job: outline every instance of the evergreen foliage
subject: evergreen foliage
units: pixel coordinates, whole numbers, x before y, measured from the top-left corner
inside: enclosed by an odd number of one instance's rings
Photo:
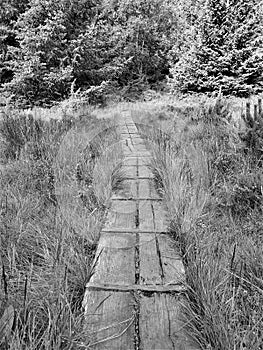
[[[247,96],[253,93],[257,93],[263,91],[263,70],[262,66],[263,42],[262,10],[259,0],[228,0],[208,0],[204,6],[204,10],[199,12],[198,19],[195,23],[191,47],[186,45],[178,62],[175,63],[171,71],[173,76],[171,83],[172,88],[187,91],[211,92],[221,88],[224,93],[242,96]]]
[[[0,83],[8,81],[12,78],[12,71],[10,68],[9,63],[11,59],[11,53],[9,50],[10,47],[18,46],[18,42],[15,35],[14,24],[18,18],[20,14],[24,12],[27,6],[29,0],[1,0],[0,13]]]
[[[68,97],[73,90],[81,91],[90,102],[103,102],[104,96],[118,90],[129,92],[154,87],[169,76],[172,90],[181,91],[211,92],[221,88],[223,93],[245,96],[262,91],[263,16],[260,0],[93,0],[2,0],[0,12],[0,89],[15,101],[23,105],[48,104]]]
[[[49,101],[53,99],[62,99],[68,96],[73,82],[76,89],[82,89],[94,97],[94,89],[102,92],[111,85],[123,87],[128,83],[139,80],[150,84],[160,81],[168,72],[169,66],[167,55],[172,46],[174,27],[176,21],[175,10],[171,0],[146,0],[93,1],[87,0],[61,0],[56,2],[49,0],[30,0],[28,8],[25,12],[21,14],[16,22],[15,31],[19,47],[8,48],[14,58],[12,62],[13,80],[4,86],[5,90],[24,101],[32,103]]]

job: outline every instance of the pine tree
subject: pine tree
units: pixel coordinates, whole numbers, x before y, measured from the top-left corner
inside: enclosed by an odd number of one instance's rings
[[[262,19],[263,21],[262,11],[263,3],[257,0],[232,0],[229,4],[230,11],[228,13],[228,22],[230,26],[230,34],[228,40],[228,51],[231,58],[231,75],[234,79],[228,82],[230,92],[237,94],[244,95],[261,92],[263,91],[263,28]]]
[[[176,24],[176,11],[172,0],[64,0],[55,1],[51,0],[30,0],[27,11],[18,18],[16,25],[16,36],[19,43],[19,48],[12,51],[13,58],[12,67],[14,74],[12,81],[4,86],[6,91],[25,102],[33,103],[37,100],[41,103],[56,99],[62,99],[68,96],[73,82],[76,89],[81,89],[90,94],[100,94],[111,85],[122,87],[131,84],[135,81],[145,81],[150,84],[162,79],[168,71],[169,65],[167,56],[172,46],[174,31]]]
[[[74,79],[73,72],[77,59],[76,40],[80,31],[83,26],[89,26],[92,15],[92,8],[95,7],[89,0],[77,1],[79,0],[62,0],[58,1],[46,0],[31,0],[27,11],[18,18],[16,25],[16,33],[19,44],[19,48],[13,50],[14,59],[12,63],[12,67],[14,71],[14,77],[10,83],[5,84],[5,90],[12,94],[17,98],[20,98],[22,103],[27,102],[32,104],[38,101],[42,103],[65,98],[69,93],[71,85]]]
[[[12,57],[9,52],[9,48],[18,46],[18,41],[17,43],[14,27],[14,25],[19,15],[25,11],[29,0],[1,0],[0,11],[0,87],[3,82],[11,81],[13,73],[9,63],[10,63]]]
[[[179,61],[176,63],[171,71],[173,76],[171,86],[173,90],[189,91],[210,92],[221,89],[226,94],[232,94],[243,96],[258,92],[263,90],[262,81],[262,49],[262,23],[260,20],[261,15],[258,7],[259,1],[239,0],[228,1],[222,0],[208,0],[201,15],[196,23],[194,41],[191,48],[188,53],[184,52]]]

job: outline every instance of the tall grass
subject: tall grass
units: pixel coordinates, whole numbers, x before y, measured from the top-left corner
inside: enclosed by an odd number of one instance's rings
[[[240,135],[225,101],[219,98],[212,103],[201,106],[191,118],[184,117],[174,120],[174,128],[167,132],[143,131],[151,146],[154,155],[153,168],[156,175],[156,184],[164,198],[171,218],[170,225],[170,233],[179,244],[185,264],[188,291],[183,306],[183,314],[189,333],[198,343],[202,349],[230,350],[237,349],[255,350],[263,348],[263,304],[262,211],[263,198],[261,169],[255,160],[258,156],[258,150],[248,149],[248,145]]]
[[[0,349],[83,349],[88,342],[87,334],[83,332],[83,311],[81,306],[86,284],[92,274],[91,266],[100,230],[103,223],[106,208],[105,204],[111,194],[111,185],[119,183],[121,175],[116,169],[121,157],[120,152],[115,152],[114,156],[107,155],[107,163],[103,162],[106,149],[119,140],[112,123],[103,121],[99,121],[89,115],[82,116],[82,121],[90,131],[102,129],[103,133],[92,138],[85,144],[78,162],[79,167],[69,169],[71,173],[71,182],[76,191],[70,198],[75,198],[71,205],[72,212],[63,210],[56,189],[56,171],[59,151],[67,133],[81,121],[68,116],[61,120],[45,121],[24,115],[19,115],[9,112],[0,122],[0,130],[2,145],[2,159],[0,185],[0,238],[1,250],[0,257],[1,271],[0,298]],[[94,181],[94,171],[100,174],[103,179],[100,183]],[[72,220],[73,212],[79,209],[77,220]]]

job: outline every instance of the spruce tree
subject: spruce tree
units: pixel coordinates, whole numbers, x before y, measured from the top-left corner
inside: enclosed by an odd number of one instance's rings
[[[226,81],[229,91],[241,95],[247,95],[263,91],[263,39],[262,8],[263,6],[262,1],[254,0],[233,0],[229,2],[228,23],[230,27],[228,42],[228,51],[231,58],[231,72],[232,80]]]
[[[173,77],[171,81],[171,86],[173,90],[204,92],[210,92],[221,89],[226,94],[232,94],[242,96],[246,96],[250,94],[259,92],[263,90],[262,81],[262,21],[262,13],[260,13],[259,0],[208,0],[204,6],[204,10],[196,23],[194,40],[189,51],[183,53],[179,60],[174,66],[171,71]]]
[[[75,0],[30,0],[28,7],[24,14],[19,17],[16,23],[16,37],[20,47],[12,49],[12,67],[14,74],[12,81],[4,85],[5,90],[16,99],[20,98],[21,103],[47,102],[66,98],[70,93],[72,86],[83,91],[86,96],[99,94],[113,86],[121,88],[142,83],[143,87],[162,79],[168,71],[169,66],[167,57],[172,45],[174,30],[176,26],[176,12],[172,0]]]
[[[16,21],[20,14],[24,12],[28,4],[29,0],[1,0],[0,7],[0,85],[12,79],[13,72],[10,66],[10,61],[12,60],[12,56],[10,48],[18,46],[18,42],[16,38],[14,26]]]

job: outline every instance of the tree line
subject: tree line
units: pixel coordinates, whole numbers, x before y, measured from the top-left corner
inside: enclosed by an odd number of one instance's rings
[[[88,97],[105,94],[109,91],[134,86],[138,89],[158,87],[161,81],[169,84],[170,91],[191,92],[211,92],[222,88],[223,93],[244,96],[263,91],[263,41],[262,0],[3,0],[0,12],[0,80],[1,92],[22,104],[42,104],[64,99],[70,95],[72,88],[86,92]]]

